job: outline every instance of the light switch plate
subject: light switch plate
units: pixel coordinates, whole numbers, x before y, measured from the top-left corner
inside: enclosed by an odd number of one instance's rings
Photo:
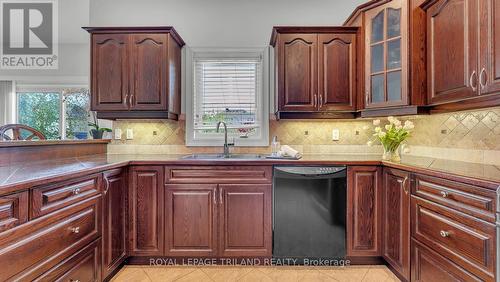
[[[132,140],[134,138],[133,133],[133,129],[127,129],[126,134],[126,139],[128,140]]]
[[[340,137],[340,134],[339,129],[333,129],[332,132],[332,140],[335,141],[339,141]]]
[[[114,139],[117,140],[121,140],[122,138],[122,134],[123,134],[121,129],[115,129],[114,135]]]

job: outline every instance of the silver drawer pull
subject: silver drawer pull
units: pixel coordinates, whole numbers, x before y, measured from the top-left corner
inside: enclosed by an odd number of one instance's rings
[[[477,82],[477,76],[476,71],[474,70],[471,75],[469,79],[469,83],[471,88],[472,88],[473,92],[476,92],[477,88],[477,83],[476,84],[476,86],[474,86],[474,82],[476,82]]]
[[[73,190],[73,194],[76,195],[80,194],[81,191],[80,188],[77,188]]]
[[[80,280],[78,279],[70,279],[70,282],[80,282]]]
[[[80,232],[80,227],[74,227],[70,229],[72,233],[77,234]]]
[[[440,233],[441,237],[445,238],[450,236],[450,233],[447,231],[441,230]]]
[[[445,191],[442,191],[440,192],[443,198],[447,198],[449,195],[449,193]]]

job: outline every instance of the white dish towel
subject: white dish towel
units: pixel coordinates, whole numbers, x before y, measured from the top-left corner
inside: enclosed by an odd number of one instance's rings
[[[301,153],[298,151],[287,145],[282,145],[280,151],[280,155],[283,156],[294,158],[299,158],[301,157]]]

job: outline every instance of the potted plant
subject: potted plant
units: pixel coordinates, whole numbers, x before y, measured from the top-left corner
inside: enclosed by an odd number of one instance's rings
[[[112,132],[112,129],[108,128],[103,128],[99,127],[97,118],[95,112],[91,112],[92,118],[93,118],[93,122],[89,122],[88,125],[88,126],[92,128],[92,129],[89,131],[94,140],[95,139],[102,139],[104,131],[105,132]]]
[[[405,141],[409,137],[411,132],[414,128],[414,124],[408,120],[403,125],[401,121],[391,116],[392,117],[388,117],[389,124],[387,124],[382,128],[380,120],[374,120],[373,125],[375,126],[372,140],[368,141],[368,145],[372,146],[377,139],[382,145],[384,149],[383,160],[388,160],[392,161],[397,162],[401,161],[399,150],[401,143]]]

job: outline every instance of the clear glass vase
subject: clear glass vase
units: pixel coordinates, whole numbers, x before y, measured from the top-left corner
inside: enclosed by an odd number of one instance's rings
[[[391,161],[394,162],[400,162],[401,160],[399,146],[392,152]]]
[[[386,161],[390,161],[392,158],[392,152],[386,148],[384,146],[384,151],[382,156],[382,160]]]
[[[386,161],[399,162],[401,161],[400,152],[400,146],[398,145],[395,149],[393,148],[386,148],[384,145],[384,151],[382,156],[382,160]]]

